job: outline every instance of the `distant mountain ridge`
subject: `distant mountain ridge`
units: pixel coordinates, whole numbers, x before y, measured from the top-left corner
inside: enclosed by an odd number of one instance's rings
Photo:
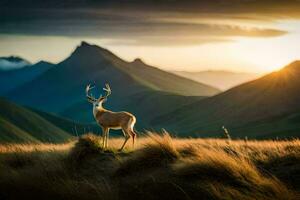
[[[222,90],[226,90],[238,85],[255,79],[262,75],[258,74],[252,73],[230,72],[232,71],[210,70],[209,70],[207,71],[192,72],[182,71],[170,71],[173,73],[183,77],[188,78],[192,80],[208,84],[209,85],[213,86]]]
[[[3,70],[12,70],[21,68],[25,66],[31,65],[32,64],[28,61],[20,57],[16,56],[11,56],[7,57],[0,57],[0,71]]]
[[[83,41],[80,46],[72,53],[71,57],[81,57],[83,60],[89,57],[91,58],[101,56],[115,67],[123,71],[132,78],[139,82],[145,86],[156,90],[161,91],[182,95],[191,96],[211,96],[216,94],[221,91],[211,86],[186,79],[169,73],[152,66],[145,64],[142,60],[138,58],[131,62],[127,62],[121,59],[114,54],[108,50],[100,47],[96,45],[91,45]]]
[[[171,131],[175,130],[184,134],[183,132],[201,136],[210,136],[221,135],[223,132],[221,128],[224,124],[229,129],[234,136],[263,137],[273,137],[300,136],[300,91],[300,61],[295,61],[279,71],[271,73],[253,81],[240,85],[220,94],[191,104],[180,108],[175,111],[158,118],[152,122],[153,126],[163,127],[168,126]],[[184,118],[176,117],[178,116],[185,116]]]
[[[86,102],[85,91],[86,85],[90,83],[98,85],[96,95],[98,96],[102,89],[105,83],[110,83],[112,90],[112,94],[105,106],[113,110],[127,110],[138,115],[141,124],[146,125],[151,119],[143,112],[154,104],[152,103],[157,101],[157,110],[154,116],[172,111],[175,107],[179,107],[203,98],[203,96],[209,96],[218,93],[218,89],[186,79],[147,65],[140,61],[128,62],[124,61],[106,49],[97,46],[82,42],[69,57],[60,63],[53,66],[51,68],[34,79],[11,91],[6,94],[9,99],[20,104],[44,111],[59,114],[81,122],[93,122],[92,109],[90,104]],[[185,96],[198,96],[189,98]],[[154,98],[151,103],[150,98]]]

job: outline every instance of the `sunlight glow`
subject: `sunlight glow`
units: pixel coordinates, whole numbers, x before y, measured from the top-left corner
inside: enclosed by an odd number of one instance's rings
[[[44,60],[56,63],[67,57],[82,40],[99,45],[110,50],[127,61],[131,61],[138,57],[145,61],[148,64],[156,66],[166,70],[183,70],[190,71],[213,70],[229,70],[243,72],[265,73],[279,69],[293,61],[300,58],[300,48],[299,44],[300,32],[300,21],[285,21],[277,23],[276,27],[290,32],[285,35],[277,37],[259,38],[239,37],[231,38],[230,41],[180,46],[172,45],[168,46],[164,45],[162,46],[122,45],[117,43],[110,39],[104,39],[73,37],[45,36],[0,35],[0,46],[6,48],[0,48],[0,55],[18,55],[33,62]]]

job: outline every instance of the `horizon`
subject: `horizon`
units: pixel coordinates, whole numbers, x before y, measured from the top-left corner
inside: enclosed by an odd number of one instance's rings
[[[245,74],[264,74],[263,72],[259,73],[251,72],[236,71],[228,69],[212,69],[210,68],[206,69],[202,69],[198,71],[187,70],[181,69],[183,70],[169,69],[171,70],[165,69],[164,68],[164,67],[148,64],[150,63],[145,62],[145,60],[139,57],[136,57],[131,60],[127,60],[126,58],[122,58],[121,56],[107,48],[104,47],[97,44],[91,43],[84,41],[80,41],[80,43],[75,46],[67,55],[67,56],[56,62],[52,62],[48,60],[38,59],[33,61],[28,59],[25,57],[18,55],[14,54],[6,55],[0,55],[0,58],[7,58],[11,57],[15,58],[19,58],[25,61],[25,62],[29,62],[29,65],[34,65],[40,62],[48,62],[52,64],[58,64],[66,59],[71,56],[74,51],[84,43],[85,43],[92,46],[95,45],[100,48],[106,49],[107,50],[119,58],[127,62],[133,62],[136,60],[140,60],[147,65],[155,67],[163,70],[169,72],[186,72],[191,73],[196,72],[194,73],[201,72],[222,72],[226,73]],[[18,66],[11,66],[11,69],[15,69],[24,67],[27,65],[22,65]],[[286,65],[282,66],[282,68],[287,65],[289,64],[288,62]],[[11,70],[8,68],[4,70]]]
[[[58,64],[68,58],[77,48],[81,46],[82,43],[86,43],[89,45],[95,45],[100,48],[103,48],[114,54],[114,55],[127,62],[133,62],[138,59],[140,60],[147,65],[155,67],[168,72],[186,72],[190,73],[207,72],[221,72],[225,73],[244,74],[256,74],[257,76],[266,74],[283,69],[286,66],[297,60],[293,60],[283,65],[282,66],[269,71],[240,71],[232,69],[214,68],[200,68],[198,71],[195,67],[195,69],[186,70],[183,68],[166,68],[163,66],[153,65],[145,61],[143,58],[139,57],[134,57],[130,60],[122,57],[115,52],[111,51],[110,49],[100,45],[82,40],[78,44],[74,46],[75,47],[69,51],[71,52],[66,52],[67,54],[66,56],[59,60],[55,62],[53,62],[49,60],[41,59],[31,60],[26,57],[22,56],[19,54],[14,54],[0,55],[0,58],[15,57],[20,58],[27,62],[27,61],[32,65],[36,64],[40,62],[48,62],[54,64]],[[21,65],[23,66],[13,67],[10,69],[21,68],[27,65]],[[4,70],[9,70],[8,68]]]
[[[278,69],[300,58],[300,48],[297,42],[300,35],[300,2],[294,1],[271,0],[262,2],[252,0],[239,4],[232,0],[225,2],[213,2],[207,1],[199,2],[191,0],[185,2],[171,1],[162,1],[159,6],[147,0],[124,3],[120,1],[108,2],[84,2],[78,1],[66,2],[48,1],[40,2],[33,0],[29,3],[16,0],[0,2],[0,10],[3,16],[0,22],[0,56],[8,56],[13,55],[22,57],[33,63],[42,60],[54,63],[58,63],[68,56],[82,40],[108,49],[124,60],[132,61],[136,58],[140,58],[148,64],[167,71],[196,71],[219,70],[252,73],[267,73]]]

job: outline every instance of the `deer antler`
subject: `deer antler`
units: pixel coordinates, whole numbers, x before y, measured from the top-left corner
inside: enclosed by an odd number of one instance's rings
[[[102,89],[107,92],[104,98],[107,98],[111,93],[111,89],[109,85],[109,84],[106,83],[105,85],[106,87]]]
[[[95,87],[96,86],[91,86],[91,84],[89,84],[88,86],[87,84],[86,91],[86,96],[88,99],[89,100],[94,102],[98,100],[92,96],[92,95],[93,94],[89,95],[89,91]]]

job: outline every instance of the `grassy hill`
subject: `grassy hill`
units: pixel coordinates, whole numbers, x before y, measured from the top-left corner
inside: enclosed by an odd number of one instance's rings
[[[63,115],[83,122],[89,122],[93,121],[90,105],[86,102],[85,91],[86,84],[95,83],[98,87],[98,93],[94,94],[98,96],[105,83],[110,83],[112,90],[112,94],[105,106],[116,111],[126,109],[131,112],[135,112],[137,110],[142,113],[147,107],[152,106],[153,102],[149,101],[143,101],[137,109],[136,102],[130,101],[137,96],[144,99],[150,97],[157,96],[158,100],[162,99],[160,105],[156,112],[160,112],[161,108],[171,109],[188,103],[186,95],[206,96],[215,94],[220,91],[212,87],[189,80],[169,73],[147,65],[137,60],[134,62],[125,62],[107,50],[100,47],[83,42],[69,57],[35,79],[7,94],[8,98],[23,105],[29,106],[36,109]],[[175,103],[172,103],[173,99],[166,99],[166,97],[177,95]],[[165,113],[165,109],[162,110],[161,114]],[[87,115],[87,109],[90,114]]]
[[[1,98],[0,101],[0,137],[0,143],[7,142],[63,142],[71,138],[71,135],[60,128],[51,123],[39,115],[32,111],[7,101]]]
[[[220,128],[224,125],[228,128],[233,136],[240,137],[246,136],[259,138],[268,137],[290,137],[295,136],[299,137],[300,131],[299,119],[300,109],[300,95],[299,91],[300,85],[300,61],[295,61],[281,70],[267,75],[259,79],[238,86],[218,95],[199,101],[178,109],[175,111],[158,118],[151,123],[155,126],[162,127],[167,127],[171,130],[176,131],[183,135],[189,133],[200,136],[212,136],[221,135],[224,131]]]
[[[139,137],[136,149],[127,148],[124,152],[116,152],[123,141],[117,138],[109,140],[110,149],[104,151],[101,146],[101,138],[91,135],[87,135],[74,142],[57,145],[50,144],[6,145],[0,145],[0,193],[2,199],[57,199],[92,200],[96,199],[109,200],[115,199],[124,200],[140,199],[149,200],[158,199],[187,200],[194,199],[217,200],[231,199],[240,200],[294,200],[299,199],[300,185],[300,154],[300,140],[286,141],[251,141],[212,139],[180,139],[172,138],[167,135],[161,136],[151,134],[146,137]]]

